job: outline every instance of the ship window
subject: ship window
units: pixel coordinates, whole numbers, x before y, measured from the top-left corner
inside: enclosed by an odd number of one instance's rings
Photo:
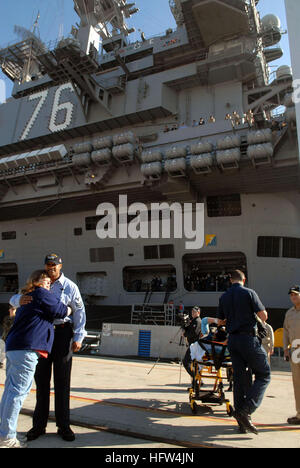
[[[89,217],[85,218],[85,223],[86,229],[87,231],[96,230],[96,229],[98,222],[105,216],[91,216],[93,217]]]
[[[155,292],[172,292],[177,289],[176,270],[172,265],[154,265],[144,266],[125,267],[123,271],[123,281],[124,289],[129,292],[146,292],[150,291]]]
[[[220,217],[237,216],[241,216],[241,201],[240,194],[232,194],[234,195],[211,196],[207,197],[207,212],[209,217]]]
[[[298,238],[283,238],[283,251],[282,256],[286,258],[295,258],[299,259],[300,257],[300,239]]]
[[[90,260],[92,263],[103,262],[114,262],[114,248],[112,247],[108,247],[106,248],[91,248],[90,251]]]
[[[161,245],[159,246],[160,256],[161,259],[166,258],[173,258],[175,257],[174,250],[174,245],[170,244],[171,245]]]
[[[18,282],[18,269],[16,264],[14,263],[3,263],[5,264],[0,264],[0,292],[3,293],[9,292],[10,293],[14,293],[18,292],[19,285]]]
[[[159,259],[174,258],[175,256],[174,249],[174,245],[172,244],[168,244],[164,245],[144,246],[144,260]]]
[[[16,231],[10,231],[6,232],[2,232],[2,240],[15,240],[16,238]]]
[[[82,234],[82,228],[74,228],[74,236],[81,236]]]
[[[144,259],[146,260],[155,259],[159,259],[158,246],[156,245],[152,246],[144,246]]]
[[[85,218],[85,226],[87,231],[89,231],[96,230],[98,222],[100,221],[108,215],[101,215],[99,216],[94,216]],[[117,219],[118,224],[125,224],[123,223],[130,224],[135,218],[136,220],[137,215],[131,215],[127,214],[127,216],[124,220],[123,217],[118,216]],[[107,223],[105,227],[104,225],[104,229],[108,229],[108,225]]]
[[[281,238],[279,237],[263,236],[262,237],[258,237],[257,254],[258,257],[280,257],[280,242]]]
[[[183,256],[184,287],[187,291],[220,292],[226,291],[230,286],[230,273],[234,270],[238,269],[244,272],[247,277],[247,263],[246,256],[240,252],[225,252],[223,253],[199,254],[187,254]]]

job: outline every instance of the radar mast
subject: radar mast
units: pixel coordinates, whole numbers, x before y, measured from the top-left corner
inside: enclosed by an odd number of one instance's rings
[[[118,34],[126,37],[131,33],[135,32],[135,28],[129,28],[126,23],[126,19],[128,19],[140,10],[135,7],[135,2],[127,3],[127,0],[74,0],[74,7],[81,20],[81,22],[76,35],[81,44],[81,48],[88,53],[91,43],[99,51],[100,39],[106,40]]]
[[[176,22],[177,26],[182,26],[184,23],[184,18],[183,14],[180,0],[169,0],[169,5],[172,13]]]

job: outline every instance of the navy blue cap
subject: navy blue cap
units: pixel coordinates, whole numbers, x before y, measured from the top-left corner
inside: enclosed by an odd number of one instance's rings
[[[56,254],[50,254],[45,257],[45,264],[51,263],[55,263],[57,265],[62,264],[62,259]]]
[[[287,294],[295,293],[300,294],[300,287],[299,285],[295,285],[297,286],[294,286],[289,289],[289,293]]]

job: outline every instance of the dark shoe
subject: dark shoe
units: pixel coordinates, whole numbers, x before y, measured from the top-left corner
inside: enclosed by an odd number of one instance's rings
[[[256,435],[258,435],[258,431],[256,427],[253,424],[250,417],[249,416],[246,412],[242,411],[238,412],[235,412],[234,416],[238,423],[240,427],[244,428],[247,431],[252,433]]]
[[[239,424],[239,427],[238,432],[241,434],[245,434],[247,433],[247,429],[243,425]]]
[[[71,442],[75,440],[75,435],[73,431],[72,431],[70,427],[66,427],[68,428],[62,428],[64,429],[58,428],[57,434],[61,436],[63,440]]]
[[[294,425],[300,425],[300,419],[297,417],[291,417],[293,418],[288,418],[287,422],[289,423],[287,424]]]
[[[32,441],[37,439],[39,437],[45,434],[46,432],[46,430],[45,429],[41,429],[33,427],[27,434],[26,436],[28,441]]]
[[[233,411],[233,415],[232,415],[236,420],[238,424],[238,432],[241,434],[246,434],[247,432],[247,430],[244,424],[241,422],[237,412],[235,411]]]

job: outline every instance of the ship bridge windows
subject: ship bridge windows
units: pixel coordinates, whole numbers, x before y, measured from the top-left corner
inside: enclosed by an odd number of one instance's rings
[[[247,263],[246,256],[240,252],[223,252],[219,253],[187,254],[183,256],[184,287],[187,291],[194,292],[225,292],[230,286],[230,273],[234,270],[238,269],[242,271],[247,275]]]
[[[177,289],[176,270],[174,266],[170,265],[144,265],[138,266],[125,267],[123,271],[123,284],[125,291],[130,292],[173,292]]]
[[[1,263],[0,266],[0,293],[16,293],[18,290],[19,285],[18,282],[18,271],[17,264],[13,263]]]
[[[257,256],[259,257],[280,258],[278,257],[287,258],[291,258],[300,259],[300,238],[285,237],[263,236],[258,237],[257,250]]]
[[[85,220],[85,226],[87,231],[89,231],[96,230],[97,224],[103,217],[104,216],[94,216],[90,217],[86,217]]]
[[[268,236],[260,236],[262,237],[258,237],[257,250],[257,256],[260,257],[274,257],[272,258],[280,257],[281,247],[281,239],[280,237]]]
[[[300,259],[300,238],[283,238],[283,249],[282,256],[286,258],[295,258]]]
[[[81,236],[83,233],[81,226],[80,228],[74,228],[74,236]]]
[[[242,212],[241,207],[241,199],[240,194],[230,194],[232,195],[212,196],[207,196],[207,211],[208,217],[222,217],[237,216],[241,216]]]
[[[6,232],[2,232],[1,235],[2,240],[15,240],[16,238],[16,231],[8,231]]]
[[[86,231],[94,231],[97,229],[97,225],[102,219],[109,217],[107,216],[109,215],[105,214],[103,215],[87,217],[85,219],[85,225]],[[127,223],[128,226],[132,221],[136,219],[138,215],[138,212],[137,214],[131,215],[127,214],[127,216],[122,215],[122,218],[118,213],[116,221],[118,225],[126,223]],[[158,214],[158,218],[160,222],[163,218],[163,212],[159,211]],[[152,213],[149,209],[147,213],[149,223],[151,220]],[[108,230],[109,226],[108,225],[108,220],[107,222],[103,227],[104,230]]]
[[[161,245],[156,245],[144,246],[144,260],[160,259],[175,258],[174,245],[172,244],[163,244]]]
[[[91,248],[90,251],[90,259],[91,263],[106,262],[114,262],[115,258],[114,249],[113,247],[108,247],[104,248]]]

